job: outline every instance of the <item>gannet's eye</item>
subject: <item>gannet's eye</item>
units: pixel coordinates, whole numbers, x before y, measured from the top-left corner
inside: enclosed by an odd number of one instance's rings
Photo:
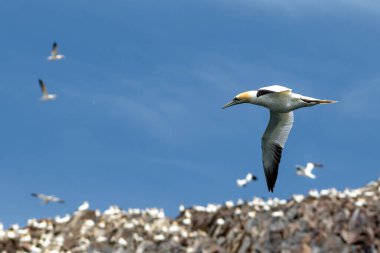
[[[236,97],[232,100],[234,101],[235,101],[235,102],[240,100],[240,99]]]

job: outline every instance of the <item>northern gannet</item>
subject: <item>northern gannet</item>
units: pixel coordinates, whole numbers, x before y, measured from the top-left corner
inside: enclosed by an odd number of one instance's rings
[[[54,100],[58,97],[57,96],[56,94],[49,94],[43,81],[41,80],[43,79],[39,79],[39,83],[42,93],[42,97],[40,99],[41,101],[45,101]]]
[[[90,206],[88,202],[89,201],[84,201],[78,208],[77,210],[80,211],[84,211],[88,210]]]
[[[31,196],[36,197],[42,200],[41,204],[48,204],[49,202],[64,203],[64,200],[61,199],[57,197],[50,195],[41,194],[35,193],[31,193]]]
[[[322,168],[323,166],[324,165],[320,164],[310,162],[306,164],[306,167],[300,165],[296,165],[296,171],[297,175],[307,177],[313,179],[317,178],[316,177],[312,172],[313,169],[316,168]]]
[[[270,110],[270,120],[262,138],[262,153],[263,165],[269,192],[273,192],[278,173],[278,169],[283,148],[293,124],[294,118],[292,111],[304,107],[313,106],[319,104],[327,104],[334,103],[337,101],[327,100],[323,100],[304,96],[299,94],[293,93],[291,89],[277,85],[264,87],[257,90],[249,91],[238,94],[232,101],[224,105],[223,109],[235,105],[245,103],[249,103],[265,107]]]
[[[217,224],[217,225],[221,226],[225,224],[225,220],[222,218],[218,218],[216,222]]]
[[[238,186],[240,187],[244,187],[249,183],[254,180],[255,182],[257,179],[258,178],[251,173],[248,173],[245,178],[241,179],[237,179],[237,181],[236,181]]]
[[[51,54],[47,59],[51,61],[60,60],[66,57],[63,55],[58,54],[58,44],[55,42],[54,41],[52,48]]]

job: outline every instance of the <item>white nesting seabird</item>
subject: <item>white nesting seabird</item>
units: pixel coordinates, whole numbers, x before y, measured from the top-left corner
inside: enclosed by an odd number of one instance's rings
[[[58,54],[58,44],[55,42],[54,41],[52,48],[51,54],[47,59],[51,61],[60,60],[64,58],[65,58],[65,56],[60,54]]]
[[[316,168],[322,168],[323,166],[322,164],[314,163],[310,162],[306,164],[306,167],[300,165],[296,165],[296,171],[297,175],[307,177],[313,179],[317,178],[316,177],[312,172],[313,169]]]
[[[334,103],[337,101],[319,99],[305,96],[299,94],[293,93],[291,89],[277,85],[264,87],[257,90],[249,91],[238,94],[232,101],[222,107],[225,108],[235,105],[245,103],[249,103],[265,107],[270,110],[270,120],[262,138],[262,153],[263,165],[269,192],[273,192],[277,177],[279,165],[283,148],[293,124],[294,117],[292,111],[304,107],[308,107],[320,104],[327,104]]]
[[[42,79],[39,79],[39,83],[42,93],[42,97],[39,99],[42,101],[46,101],[53,100],[57,98],[57,95],[55,94],[49,94],[44,83]]]
[[[41,204],[48,204],[49,202],[64,203],[64,200],[61,199],[52,195],[48,195],[36,193],[31,193],[31,196],[36,197],[42,200]]]
[[[80,211],[84,211],[88,210],[90,206],[88,201],[84,201],[78,208],[77,210]]]
[[[237,181],[236,181],[238,186],[240,187],[244,187],[249,183],[254,180],[255,182],[257,179],[257,177],[251,173],[248,173],[245,178],[241,179],[237,179]]]

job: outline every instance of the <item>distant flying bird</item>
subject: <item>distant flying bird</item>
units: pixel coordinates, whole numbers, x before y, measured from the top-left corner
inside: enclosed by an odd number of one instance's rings
[[[65,56],[60,54],[58,54],[58,44],[55,42],[54,41],[52,48],[51,54],[47,59],[51,61],[60,60],[64,58],[65,58]]]
[[[296,171],[297,175],[307,177],[313,179],[317,178],[316,177],[312,172],[313,169],[316,168],[322,168],[323,166],[324,165],[320,164],[310,162],[306,164],[306,167],[300,165],[296,165]]]
[[[244,187],[249,183],[254,180],[255,182],[257,179],[258,178],[251,173],[248,173],[245,178],[241,179],[237,179],[237,185],[240,187]]]
[[[56,94],[49,94],[43,81],[41,80],[43,79],[39,79],[39,83],[42,93],[42,97],[40,99],[41,101],[45,101],[54,100],[58,97],[57,96]]]
[[[235,105],[245,103],[249,103],[265,107],[270,110],[270,120],[262,138],[262,153],[263,165],[269,192],[273,192],[277,177],[279,165],[283,148],[293,124],[294,117],[292,111],[304,107],[313,106],[319,104],[327,104],[334,103],[337,101],[327,100],[323,100],[304,96],[299,94],[293,93],[291,89],[277,85],[265,87],[259,89],[238,94],[232,101],[222,107],[225,108]]]
[[[35,193],[31,193],[31,196],[36,197],[42,200],[41,204],[48,204],[49,202],[64,203],[64,200],[61,199],[52,195],[48,195]]]

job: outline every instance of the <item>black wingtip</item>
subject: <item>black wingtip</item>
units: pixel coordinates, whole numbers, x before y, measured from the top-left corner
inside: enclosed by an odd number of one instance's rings
[[[267,183],[268,191],[273,193],[276,180],[273,181],[267,180]]]
[[[313,163],[316,168],[323,168],[323,164],[319,163]]]
[[[267,178],[267,183],[268,191],[273,193],[276,180],[276,178],[272,181],[273,180],[268,180]]]
[[[273,147],[273,153],[274,157],[273,162],[272,164],[266,165],[264,163],[264,169],[268,191],[273,193],[277,178],[278,174],[279,165],[281,160],[282,152],[283,148],[278,144],[274,144]]]

